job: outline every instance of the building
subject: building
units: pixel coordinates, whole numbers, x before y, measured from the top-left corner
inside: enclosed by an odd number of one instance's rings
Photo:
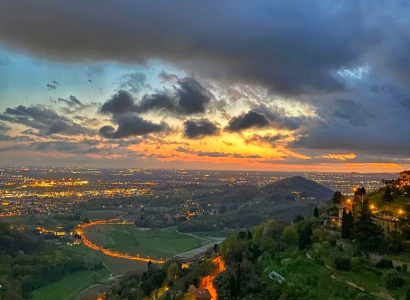
[[[196,300],[210,300],[212,299],[212,295],[210,293],[208,289],[196,289],[192,292]]]
[[[398,223],[399,219],[398,218],[393,216],[386,211],[382,211],[375,214],[373,214],[371,218],[372,218],[373,222],[381,227],[382,227],[384,235],[388,236],[392,231],[396,231],[401,232],[399,228]]]
[[[410,179],[410,171],[406,170],[407,171],[404,171],[399,174],[400,176],[400,180],[407,181],[409,181]]]
[[[387,180],[383,180],[384,184],[388,187],[402,188],[403,186],[410,185],[410,171],[407,170],[399,173],[399,178],[397,179]]]

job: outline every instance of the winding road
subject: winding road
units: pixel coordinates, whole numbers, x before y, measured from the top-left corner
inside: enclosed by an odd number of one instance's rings
[[[125,259],[130,260],[139,261],[147,263],[150,262],[156,264],[162,264],[166,261],[162,259],[159,260],[148,257],[142,257],[138,255],[132,256],[128,254],[120,253],[117,251],[112,251],[96,244],[95,244],[85,237],[83,229],[91,226],[107,224],[117,224],[132,225],[135,223],[129,222],[124,222],[117,219],[113,219],[111,220],[101,220],[84,224],[79,224],[76,233],[80,236],[82,241],[84,245],[93,250],[102,252],[103,254],[107,256]]]

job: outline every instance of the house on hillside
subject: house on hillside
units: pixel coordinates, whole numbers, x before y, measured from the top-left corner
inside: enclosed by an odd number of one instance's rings
[[[404,171],[398,174],[401,176],[399,178],[401,179],[399,180],[408,181],[410,180],[410,171],[406,170],[407,171]]]
[[[397,179],[387,180],[383,180],[383,183],[388,187],[402,188],[403,186],[410,185],[410,171],[408,170],[404,171],[399,173],[399,178]]]
[[[196,289],[192,291],[192,292],[195,298],[195,300],[210,300],[212,299],[212,295],[210,293],[208,289]]]
[[[396,231],[401,232],[400,227],[399,229],[398,223],[399,219],[398,218],[393,216],[386,211],[382,211],[375,214],[373,214],[371,218],[372,218],[373,222],[381,227],[382,227],[384,235],[387,236],[393,231]]]

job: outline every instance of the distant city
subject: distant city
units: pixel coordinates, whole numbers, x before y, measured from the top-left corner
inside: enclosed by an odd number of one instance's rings
[[[38,213],[67,213],[79,203],[98,198],[100,199],[132,197],[143,195],[154,197],[167,197],[178,196],[186,199],[187,203],[198,193],[197,189],[192,189],[192,186],[204,186],[209,191],[217,192],[221,186],[256,186],[261,187],[288,177],[299,175],[317,182],[335,191],[339,191],[347,195],[352,195],[355,188],[363,186],[368,190],[376,190],[383,186],[382,180],[395,176],[384,173],[371,174],[349,173],[307,173],[244,171],[187,170],[183,169],[173,170],[149,169],[107,169],[44,167],[16,167],[0,167],[0,215],[16,215]]]

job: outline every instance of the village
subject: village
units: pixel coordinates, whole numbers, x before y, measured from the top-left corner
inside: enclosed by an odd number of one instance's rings
[[[360,188],[355,188],[353,197],[343,195],[339,192],[336,192],[333,201],[333,206],[329,213],[324,220],[324,225],[329,228],[337,229],[341,229],[343,224],[343,216],[351,213],[354,219],[359,218],[360,208],[366,202],[371,213],[371,218],[373,222],[381,227],[385,236],[389,236],[391,232],[399,232],[407,241],[410,237],[408,231],[408,222],[410,211],[410,171],[406,171],[400,172],[398,179],[383,180],[384,187],[376,191],[367,192],[364,187]]]

